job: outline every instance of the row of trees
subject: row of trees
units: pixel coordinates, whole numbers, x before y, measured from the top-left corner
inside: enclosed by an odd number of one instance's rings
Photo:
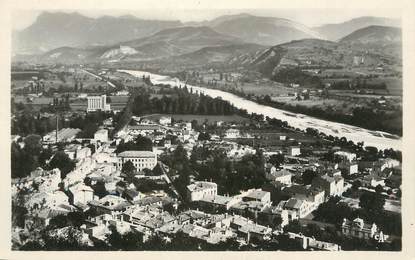
[[[190,92],[187,87],[181,88],[175,88],[171,90],[172,94],[168,95],[164,95],[160,98],[156,97],[152,98],[148,92],[143,91],[135,97],[132,110],[133,114],[138,115],[153,113],[184,114],[218,115],[230,115],[240,113],[240,110],[236,108],[230,103],[219,98],[212,98],[203,94],[194,94],[191,88]]]
[[[275,72],[271,79],[278,82],[285,83],[293,83],[297,84],[311,86],[309,85],[318,87],[321,86],[321,81],[319,77],[317,76],[312,76],[304,72],[299,68],[296,68],[288,67],[286,68],[282,68]]]

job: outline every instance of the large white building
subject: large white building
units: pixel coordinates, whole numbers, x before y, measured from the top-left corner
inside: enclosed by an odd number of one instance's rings
[[[100,110],[103,111],[109,111],[110,109],[110,104],[107,104],[106,101],[106,95],[103,95],[99,96],[89,96],[87,97],[88,103],[87,112],[91,112]]]
[[[204,199],[213,199],[217,194],[217,184],[212,182],[200,181],[194,183],[187,186],[187,191],[188,199],[191,201],[198,201]]]
[[[117,155],[118,158],[117,167],[120,171],[121,170],[124,163],[128,161],[132,162],[137,171],[141,171],[145,169],[149,169],[151,170],[156,166],[157,162],[157,158],[156,154],[151,151],[125,151]]]

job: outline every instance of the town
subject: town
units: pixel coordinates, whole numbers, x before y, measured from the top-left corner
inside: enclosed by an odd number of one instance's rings
[[[391,149],[383,150],[341,137],[327,135],[311,127],[303,130],[290,126],[290,122],[247,112],[220,98],[213,98],[184,85],[177,87],[154,83],[151,77],[135,77],[130,74],[110,68],[78,65],[51,65],[27,68],[20,63],[12,74],[12,134],[11,138],[12,180],[12,243],[15,250],[288,250],[316,250],[329,251],[352,250],[401,250],[402,223],[401,214],[402,156],[400,151]]]

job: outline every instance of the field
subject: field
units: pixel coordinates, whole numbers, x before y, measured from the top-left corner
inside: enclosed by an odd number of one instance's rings
[[[100,80],[88,74],[81,70],[75,69],[73,70],[58,71],[54,71],[45,74],[45,79],[41,79],[44,83],[44,88],[46,91],[52,88],[56,89],[63,88],[75,89],[75,85],[76,83],[79,90],[81,83],[84,90],[97,90],[101,88],[104,89],[109,85],[104,81]],[[11,81],[11,89],[20,89],[29,86],[31,79],[17,79]]]

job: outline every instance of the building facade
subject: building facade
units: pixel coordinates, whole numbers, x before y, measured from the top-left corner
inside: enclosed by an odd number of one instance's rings
[[[217,193],[217,184],[212,182],[199,181],[194,183],[187,186],[187,194],[189,201],[198,201],[204,199],[213,199],[216,197]]]
[[[106,103],[106,95],[102,95],[100,96],[88,96],[87,99],[88,101],[87,112],[100,111],[98,110],[105,111],[109,111],[110,109],[110,105]]]
[[[156,166],[157,162],[157,157],[155,153],[151,151],[125,151],[117,155],[118,156],[117,169],[121,170],[124,163],[128,161],[132,162],[137,171],[141,171],[145,169],[149,169],[151,170]]]

